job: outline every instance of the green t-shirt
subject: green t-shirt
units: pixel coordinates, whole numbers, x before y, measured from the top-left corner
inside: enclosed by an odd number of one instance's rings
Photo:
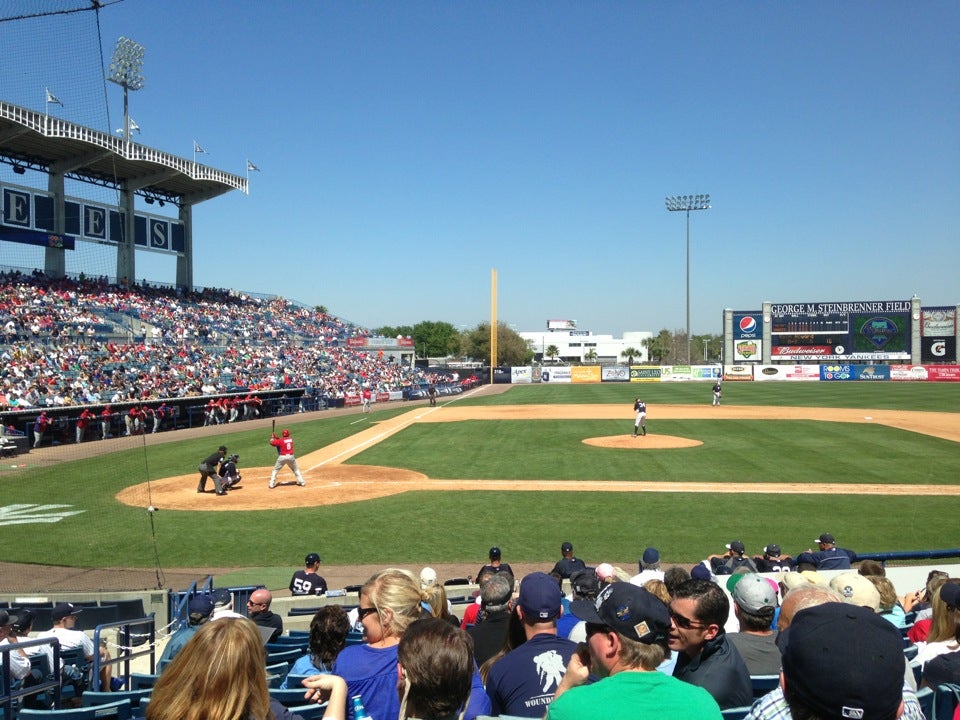
[[[603,679],[593,684],[570,689],[551,703],[546,720],[615,720],[619,718],[634,720],[669,718],[673,720],[721,720],[722,716],[718,705],[706,690],[658,672],[636,672],[626,671]]]

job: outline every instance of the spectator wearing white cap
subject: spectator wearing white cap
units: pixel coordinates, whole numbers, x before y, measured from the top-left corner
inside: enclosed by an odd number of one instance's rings
[[[778,604],[778,596],[773,583],[761,575],[749,573],[733,577],[738,579],[730,592],[734,602],[734,613],[739,623],[740,631],[728,634],[729,641],[736,647],[747,666],[750,675],[773,675],[779,673],[781,662],[780,652],[776,644],[776,634],[771,628]]]

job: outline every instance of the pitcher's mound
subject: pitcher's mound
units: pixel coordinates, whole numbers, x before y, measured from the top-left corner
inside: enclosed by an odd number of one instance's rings
[[[702,445],[702,441],[681,437],[648,433],[634,438],[631,434],[600,437],[583,439],[584,443],[596,447],[625,449],[669,449],[694,447]]]

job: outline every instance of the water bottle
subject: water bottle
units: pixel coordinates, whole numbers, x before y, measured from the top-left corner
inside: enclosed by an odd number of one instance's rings
[[[352,699],[354,720],[374,720],[367,712],[363,703],[361,695],[356,695],[352,697]]]

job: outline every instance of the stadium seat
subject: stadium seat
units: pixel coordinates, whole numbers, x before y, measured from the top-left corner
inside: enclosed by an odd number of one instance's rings
[[[269,688],[279,688],[290,669],[291,663],[286,662],[266,666],[266,670]]]
[[[935,690],[929,687],[923,687],[917,691],[916,695],[923,713],[924,717],[930,720],[935,717],[933,713],[934,709]]]
[[[291,649],[289,646],[300,647],[306,647],[309,641],[309,634],[303,635],[282,635],[275,639],[267,643],[265,647],[269,650]],[[280,646],[287,646],[285,649]]]
[[[302,688],[302,681],[311,676],[312,675],[300,675],[288,674],[285,681],[287,689],[291,689]]]
[[[315,607],[293,607],[288,609],[287,616],[293,616],[314,615],[319,610],[321,606],[317,606]]]
[[[153,688],[159,678],[159,674],[131,673],[128,686],[130,690],[137,690],[149,688]]]
[[[937,687],[934,692],[935,692],[932,714],[928,716],[928,720],[953,720],[958,707],[960,704],[960,685],[956,684],[944,684]]]
[[[291,665],[303,655],[303,651],[297,648],[291,648],[287,647],[279,652],[268,652],[266,656],[266,664],[269,666],[283,663]]]
[[[288,711],[293,715],[302,718],[302,720],[318,720],[322,718],[327,708],[327,703],[321,704],[311,703],[313,704],[289,706]]]
[[[142,598],[111,601],[110,604],[116,605],[117,611],[117,620],[131,620],[146,617]]]
[[[100,625],[112,623],[116,622],[118,618],[117,605],[102,605],[100,606],[85,607],[81,613],[77,615],[76,630],[93,630]]]
[[[307,702],[304,697],[305,692],[305,688],[301,687],[296,687],[291,689],[269,688],[270,697],[286,707],[306,704]]]
[[[24,708],[20,710],[17,717],[26,720],[32,719],[63,720],[128,720],[133,716],[129,700],[124,699],[105,705],[55,710],[36,710]]]
[[[732,708],[721,711],[722,717],[726,720],[743,720],[750,710],[750,706],[744,706],[742,707]]]
[[[751,682],[753,690],[753,697],[758,698],[767,694],[779,686],[780,677],[778,673],[774,675],[757,675],[751,676]]]
[[[88,690],[83,693],[81,697],[81,703],[83,707],[107,705],[117,701],[126,700],[130,703],[131,711],[134,716],[139,716],[140,712],[140,700],[144,698],[149,699],[152,693],[153,687],[136,690],[123,690],[114,692],[106,691],[94,691]]]

